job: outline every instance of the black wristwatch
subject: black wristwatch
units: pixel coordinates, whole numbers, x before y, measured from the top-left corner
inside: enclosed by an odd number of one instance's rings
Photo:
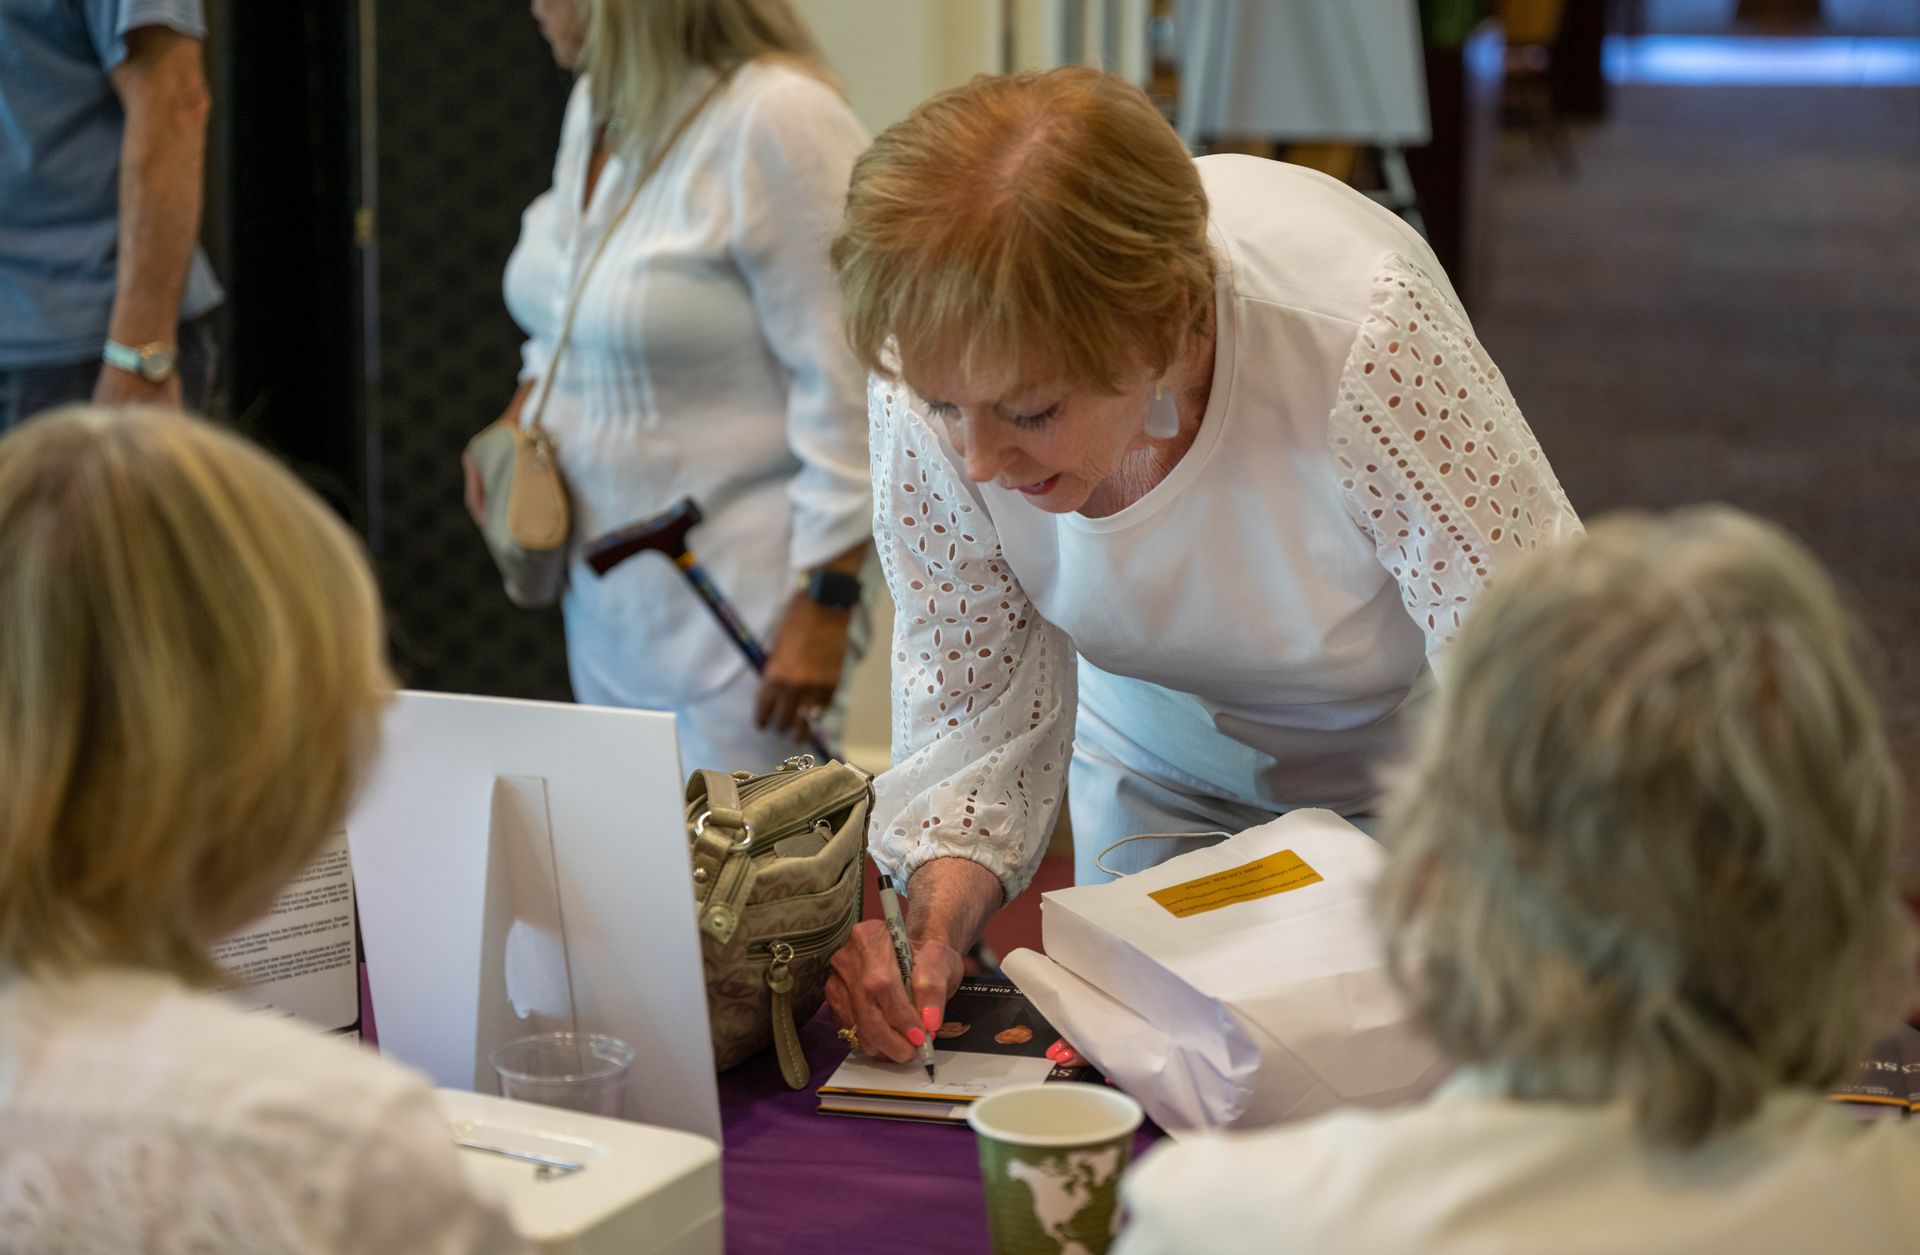
[[[850,609],[860,602],[862,595],[862,586],[858,576],[830,569],[821,568],[811,572],[806,591],[809,599],[822,607],[834,609]]]

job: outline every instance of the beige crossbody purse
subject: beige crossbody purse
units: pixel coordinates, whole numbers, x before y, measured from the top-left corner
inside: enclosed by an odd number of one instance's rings
[[[553,438],[541,422],[581,299],[596,263],[643,188],[696,117],[729,80],[724,73],[709,86],[648,159],[628,195],[603,232],[576,282],[531,418],[522,423],[496,422],[471,439],[466,449],[481,478],[485,495],[483,537],[500,573],[509,599],[523,609],[550,606],[557,600],[566,579],[571,516],[566,486],[560,472]]]

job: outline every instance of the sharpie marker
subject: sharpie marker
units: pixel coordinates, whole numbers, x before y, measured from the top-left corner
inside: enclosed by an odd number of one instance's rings
[[[878,878],[880,897],[885,923],[890,935],[910,1005],[913,1000],[913,962],[911,949],[901,912],[898,897],[890,877],[883,875]],[[922,1063],[931,1082],[935,1077],[932,1029],[924,1029],[919,1049]]]

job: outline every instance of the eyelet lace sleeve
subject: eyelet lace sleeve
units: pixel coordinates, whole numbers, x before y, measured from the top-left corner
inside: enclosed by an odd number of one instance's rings
[[[994,525],[976,491],[950,460],[916,398],[902,385],[876,377],[868,384],[876,543],[895,607],[892,722],[893,768],[877,780],[871,845],[877,862],[903,884],[930,859],[955,855],[973,859],[998,875],[1010,900],[1030,882],[1064,796],[1077,696],[1073,646],[1065,634],[1038,614],[1004,560]]]
[[[1465,316],[1416,263],[1391,255],[1375,278],[1372,300],[1343,370],[1328,433],[1349,511],[1375,542],[1380,562],[1396,577],[1406,608],[1425,634],[1428,658],[1437,667],[1476,598],[1505,562],[1581,531],[1581,525],[1497,368],[1475,337]]]

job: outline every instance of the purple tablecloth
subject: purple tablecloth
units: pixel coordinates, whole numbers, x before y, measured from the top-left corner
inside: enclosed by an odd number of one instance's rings
[[[969,1127],[818,1115],[815,1090],[846,1054],[824,1014],[802,1029],[802,1042],[814,1072],[807,1089],[787,1090],[771,1051],[720,1077],[719,1091],[725,1142],[723,1161],[727,1250],[733,1255],[838,1255],[853,1251],[913,1250],[916,1255],[983,1255],[989,1248],[984,1199],[978,1173],[974,1137]],[[1143,1128],[1136,1154],[1159,1135]]]

